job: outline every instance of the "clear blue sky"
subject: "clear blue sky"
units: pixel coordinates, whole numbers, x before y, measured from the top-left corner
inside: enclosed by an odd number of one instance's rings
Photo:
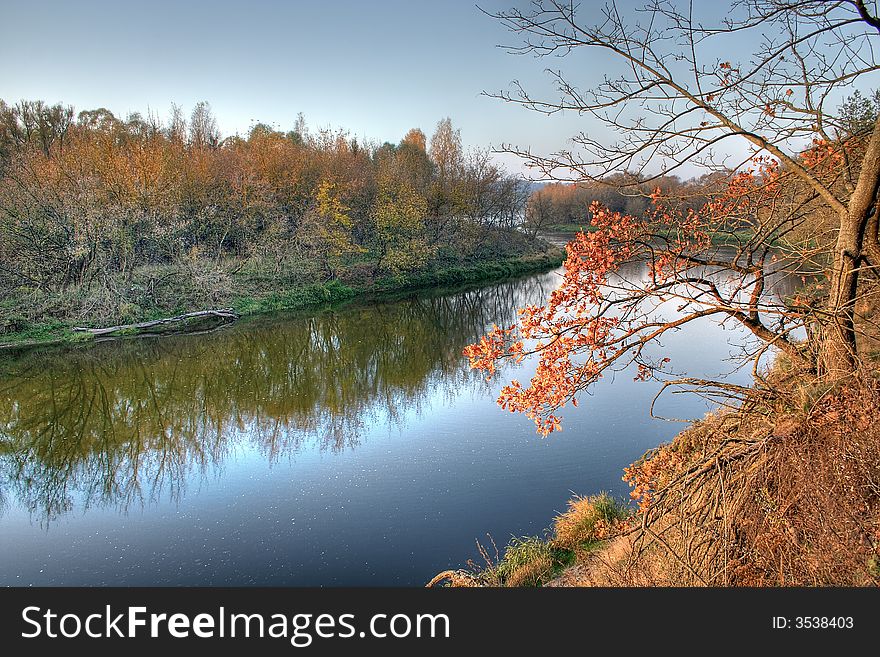
[[[0,28],[0,97],[10,103],[25,98],[72,104],[78,111],[103,106],[120,116],[150,109],[165,117],[173,101],[188,110],[201,99],[210,102],[223,134],[245,133],[256,120],[289,130],[301,111],[310,127],[344,127],[356,136],[397,143],[409,128],[421,127],[429,137],[439,119],[450,115],[467,145],[497,146],[504,142],[562,145],[579,126],[575,116],[552,120],[480,95],[480,91],[504,89],[512,79],[540,81],[545,63],[507,54],[495,45],[512,41],[511,35],[467,0],[341,0],[324,2],[253,0],[249,2],[165,0],[133,2],[94,0],[3,1]],[[510,0],[487,0],[480,5],[490,9],[510,7]]]
[[[548,117],[480,95],[482,90],[497,91],[518,78],[531,90],[548,91],[544,67],[564,65],[580,83],[596,79],[604,72],[602,57],[539,60],[507,53],[496,44],[517,42],[501,25],[479,11],[472,0],[249,0],[154,0],[137,2],[98,0],[4,0],[0,9],[0,97],[9,102],[31,98],[71,104],[78,110],[106,107],[119,116],[151,110],[165,117],[173,101],[188,111],[201,99],[210,102],[224,135],[246,132],[256,120],[289,130],[301,111],[310,127],[346,128],[357,138],[396,142],[412,127],[421,127],[429,137],[439,119],[449,115],[460,130],[466,146],[496,146],[510,142],[546,153],[566,147],[568,138],[580,129],[599,130],[584,118],[571,115]],[[489,11],[525,4],[527,0],[479,0]],[[582,0],[584,11],[603,6],[605,0]],[[519,169],[517,160],[501,158],[510,169]]]

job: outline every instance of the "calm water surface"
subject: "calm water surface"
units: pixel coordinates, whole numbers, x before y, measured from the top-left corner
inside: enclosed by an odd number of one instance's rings
[[[558,283],[557,271],[469,291],[347,309],[310,318],[257,318],[208,335],[108,342],[80,350],[34,352],[0,362],[0,585],[421,585],[439,571],[478,558],[475,541],[505,543],[513,535],[540,534],[571,495],[607,491],[625,497],[622,468],[682,427],[650,418],[648,408],[658,386],[633,382],[631,371],[603,380],[579,408],[564,412],[564,431],[542,440],[529,420],[500,410],[494,403],[501,385],[513,376],[525,381],[533,367],[527,363],[490,384],[468,369],[460,351],[493,324],[512,324],[517,306],[541,302]],[[730,381],[748,383],[748,371],[733,372],[729,358],[746,339],[742,332],[707,321],[672,335],[662,346],[677,368],[695,377],[727,374]],[[706,413],[706,403],[690,395],[672,395],[662,400],[657,409],[670,417],[698,417]],[[643,275],[643,267],[635,263],[625,275]]]

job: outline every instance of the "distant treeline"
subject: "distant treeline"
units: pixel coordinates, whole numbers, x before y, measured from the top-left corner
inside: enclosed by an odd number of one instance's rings
[[[256,123],[245,136],[222,137],[208,103],[198,103],[188,118],[176,105],[166,120],[134,113],[123,119],[104,109],[76,112],[72,107],[31,101],[8,104],[0,100],[0,270],[1,288],[29,287],[42,290],[115,285],[138,267],[200,261],[214,263],[237,258],[273,272],[310,262],[318,278],[333,279],[340,267],[368,261],[372,272],[396,273],[419,269],[450,248],[459,253],[488,241],[483,231],[514,228],[521,220],[528,194],[526,183],[494,166],[487,150],[463,150],[460,135],[448,118],[440,121],[430,139],[419,129],[411,129],[398,144],[361,142],[342,130],[309,130],[301,116],[287,132]]]
[[[729,174],[725,172],[719,172],[684,181],[674,175],[647,180],[632,174],[623,173],[611,175],[600,180],[575,183],[549,183],[534,191],[527,204],[525,226],[532,234],[552,228],[566,228],[587,227],[590,222],[589,206],[596,200],[613,211],[636,216],[643,216],[651,207],[651,194],[659,187],[665,201],[684,209],[703,207],[713,192],[717,192],[725,183]]]

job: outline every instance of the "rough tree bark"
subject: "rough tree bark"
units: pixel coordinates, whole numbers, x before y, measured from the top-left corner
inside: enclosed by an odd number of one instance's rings
[[[859,361],[856,341],[855,308],[861,265],[866,255],[872,251],[875,241],[866,236],[872,215],[876,213],[877,193],[880,186],[880,119],[875,124],[861,167],[857,183],[844,213],[839,217],[839,228],[829,280],[829,296],[820,356],[820,373],[826,377],[837,378],[853,373]]]

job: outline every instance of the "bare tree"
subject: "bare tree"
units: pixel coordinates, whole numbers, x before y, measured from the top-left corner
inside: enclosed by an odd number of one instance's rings
[[[763,341],[788,353],[793,360],[832,378],[853,373],[859,361],[856,314],[860,275],[880,267],[876,205],[880,176],[880,122],[874,121],[867,133],[848,136],[835,110],[852,84],[878,69],[874,55],[880,23],[876,4],[857,0],[736,0],[712,21],[705,3],[652,0],[638,11],[612,1],[599,10],[557,0],[534,0],[528,7],[490,14],[522,39],[511,52],[583,65],[585,55],[608,71],[600,82],[582,87],[569,72],[550,70],[558,94],[551,98],[534,96],[517,81],[510,91],[488,94],[547,114],[574,112],[597,120],[616,137],[609,141],[583,131],[573,137],[573,148],[546,155],[507,146],[550,180],[597,180],[614,173],[633,172],[640,184],[674,174],[685,164],[706,166],[729,177],[723,193],[700,211],[683,212],[658,194],[654,216],[633,223],[604,212],[607,243],[602,246],[615,260],[640,255],[648,259],[652,275],[637,284],[621,284],[615,296],[596,296],[596,283],[609,284],[608,269],[597,277],[574,264],[557,299],[568,298],[571,322],[540,323],[547,336],[581,335],[597,328],[596,319],[615,315],[615,331],[589,346],[595,367],[589,371],[568,363],[567,371],[580,377],[560,395],[543,395],[544,406],[520,397],[521,406],[539,415],[570,398],[608,367],[624,358],[639,360],[645,343],[692,319],[712,315],[738,321]],[[819,263],[826,265],[827,287],[806,304],[771,297],[766,279],[781,246],[787,270],[803,276]],[[644,299],[679,298],[684,314],[674,322],[658,322],[644,310]],[[737,252],[722,259],[710,239],[733,225],[750,229],[730,237]],[[597,245],[588,238],[569,247],[570,257],[589,264]],[[823,245],[804,236],[806,230],[825,221],[830,228],[826,262]],[[806,344],[792,337],[801,326],[811,335]],[[593,300],[591,320],[585,320],[584,297]],[[551,301],[548,308],[558,313],[567,309]],[[736,59],[717,56],[726,53],[747,53]],[[656,364],[640,363],[650,371]]]
[[[190,144],[195,148],[217,148],[220,141],[220,133],[218,129],[209,103],[202,101],[195,105],[192,112],[189,125],[190,139]]]

